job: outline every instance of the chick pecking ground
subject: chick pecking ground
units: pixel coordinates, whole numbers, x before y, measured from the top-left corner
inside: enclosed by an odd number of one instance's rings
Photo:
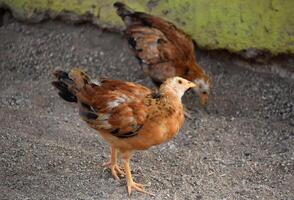
[[[155,87],[149,78],[145,76],[122,35],[103,31],[90,25],[69,25],[59,22],[45,22],[41,24],[29,25],[6,18],[0,29],[0,114],[0,199],[111,199],[118,200],[127,198],[125,179],[118,181],[114,180],[109,170],[102,169],[102,163],[108,160],[109,150],[107,145],[97,133],[86,125],[80,118],[75,107],[69,103],[60,100],[50,83],[53,78],[51,74],[56,67],[68,70],[74,67],[81,67],[94,77],[105,77],[133,81],[151,87]],[[192,92],[183,96],[183,102],[191,113],[192,119],[186,119],[185,124],[178,135],[170,142],[135,154],[132,160],[132,165],[134,180],[150,186],[145,189],[156,194],[154,198],[134,191],[130,199],[294,199],[294,80],[273,74],[251,70],[251,64],[208,53],[200,53],[198,60],[213,79],[213,89],[207,111],[200,108],[196,97]]]

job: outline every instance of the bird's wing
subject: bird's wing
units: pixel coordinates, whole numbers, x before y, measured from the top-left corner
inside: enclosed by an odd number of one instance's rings
[[[143,125],[146,118],[148,109],[144,102],[144,98],[152,92],[149,89],[137,84],[122,81],[112,80],[103,80],[100,86],[90,86],[94,92],[91,97],[85,92],[87,90],[82,90],[77,96],[80,101],[80,115],[89,125],[98,130],[102,130],[108,132],[113,135],[122,138],[130,137],[136,135]]]

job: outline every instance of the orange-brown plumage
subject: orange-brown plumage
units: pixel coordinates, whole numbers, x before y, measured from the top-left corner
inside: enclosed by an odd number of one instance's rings
[[[146,13],[134,11],[121,2],[116,2],[113,6],[117,8],[117,13],[122,19],[126,26],[126,34],[128,38],[130,46],[132,47],[143,68],[145,73],[152,78],[152,80],[158,83],[162,83],[167,79],[175,76],[179,76],[191,81],[199,84],[199,88],[194,90],[200,97],[200,101],[202,105],[206,104],[211,85],[211,80],[209,77],[196,61],[194,45],[193,41],[191,37],[171,23],[163,19]]]
[[[157,94],[145,87],[138,84],[117,80],[103,80],[95,83],[83,72],[75,67],[69,74],[60,70],[56,70],[54,74],[57,80],[51,83],[59,90],[59,95],[64,99],[71,102],[76,102],[79,107],[79,112],[82,119],[90,126],[99,132],[104,139],[110,144],[112,151],[111,161],[105,165],[112,169],[112,172],[115,178],[119,178],[117,174],[123,174],[116,162],[116,151],[121,152],[124,160],[128,186],[128,192],[130,193],[132,188],[142,192],[145,192],[141,186],[133,181],[130,173],[129,164],[129,160],[133,151],[147,149],[154,145],[158,145],[171,139],[179,130],[184,123],[183,107],[180,99],[186,90],[196,86],[196,84],[182,78],[178,77],[167,79],[161,86]]]

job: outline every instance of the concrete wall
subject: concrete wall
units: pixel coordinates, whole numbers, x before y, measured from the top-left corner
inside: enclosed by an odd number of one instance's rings
[[[270,51],[272,54],[287,53],[294,53],[294,0],[194,0],[124,0],[129,6],[141,11],[145,11],[168,19],[177,25],[182,28],[194,38],[200,46],[210,49],[227,49],[233,52],[239,52],[246,49],[254,49]],[[112,5],[115,0],[0,0],[0,5],[8,7],[13,11],[14,15],[20,19],[29,19],[32,21],[39,21],[48,17],[53,18],[60,16],[74,20],[92,20],[94,23],[104,27],[124,27],[121,21],[116,15]]]

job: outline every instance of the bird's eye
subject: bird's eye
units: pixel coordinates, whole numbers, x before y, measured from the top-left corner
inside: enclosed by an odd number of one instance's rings
[[[178,83],[181,84],[182,84],[182,80],[178,80]]]

